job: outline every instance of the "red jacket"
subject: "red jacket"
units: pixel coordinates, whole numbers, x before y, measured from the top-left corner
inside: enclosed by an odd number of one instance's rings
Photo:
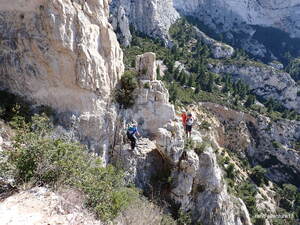
[[[186,125],[187,116],[186,113],[182,113],[181,116],[183,125]]]

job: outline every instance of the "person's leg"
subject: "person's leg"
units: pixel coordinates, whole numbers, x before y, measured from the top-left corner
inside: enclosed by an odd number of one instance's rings
[[[134,145],[132,150],[134,150],[134,149],[136,145],[137,138],[134,134],[133,137],[134,142],[133,140]]]
[[[188,127],[189,126],[185,125],[185,131],[187,137],[188,135]]]
[[[130,141],[131,149],[134,149],[135,145],[135,140],[131,134],[129,137],[128,137]]]
[[[187,126],[188,139],[189,138],[191,137],[191,126]]]

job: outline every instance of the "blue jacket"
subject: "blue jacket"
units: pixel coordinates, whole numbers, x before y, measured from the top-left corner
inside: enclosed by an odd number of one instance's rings
[[[134,135],[137,131],[137,127],[129,127],[127,132],[131,135]]]

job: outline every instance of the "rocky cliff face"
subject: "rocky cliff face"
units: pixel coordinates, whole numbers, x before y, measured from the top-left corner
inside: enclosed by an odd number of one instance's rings
[[[274,34],[274,38],[279,38],[278,42],[281,46],[282,51],[288,51],[288,48],[284,48],[286,40],[280,39],[286,31],[286,38],[300,38],[300,17],[298,13],[300,8],[298,0],[287,1],[271,0],[273,1],[261,0],[250,0],[244,1],[228,0],[224,1],[218,0],[193,0],[189,1],[181,0],[166,0],[160,1],[150,0],[141,2],[125,0],[113,0],[111,4],[113,18],[112,18],[114,29],[120,34],[120,38],[125,46],[129,45],[131,39],[131,35],[129,31],[129,24],[132,24],[135,29],[149,36],[162,38],[168,44],[168,30],[171,24],[181,16],[188,16],[195,19],[215,33],[222,33],[222,39],[234,45],[244,49],[254,55],[263,58],[267,57],[270,58],[279,57],[278,50],[269,45],[262,36]],[[274,30],[266,29],[265,28],[274,28]],[[296,50],[295,54],[300,54]],[[295,47],[298,45],[291,44]]]
[[[290,1],[266,0],[248,0],[244,1],[230,0],[212,0],[214,1],[206,0],[202,1],[198,0],[187,1],[181,0],[174,0],[174,6],[182,15],[189,16],[196,18],[203,24],[216,32],[225,34],[224,38],[234,44],[239,43],[239,47],[242,47],[246,50],[254,55],[262,57],[268,56],[267,55],[268,50],[274,53],[274,49],[268,49],[271,46],[265,46],[261,41],[254,36],[259,29],[255,26],[266,27],[271,27],[288,33],[292,38],[300,38],[300,29],[299,25],[300,19],[298,12],[300,8],[299,1],[295,0]]]
[[[110,5],[111,9],[112,16],[111,20],[115,30],[121,31],[120,34],[121,40],[126,47],[130,42],[130,36],[128,33],[129,23],[138,31],[148,35],[152,37],[159,38],[163,39],[168,45],[169,41],[169,37],[168,32],[169,28],[179,17],[179,15],[173,6],[173,0],[152,0],[140,1],[136,0],[132,1],[126,0],[113,0]]]
[[[232,74],[234,79],[240,79],[246,82],[254,92],[257,95],[267,99],[270,98],[276,99],[286,107],[290,109],[294,109],[300,113],[300,99],[297,94],[299,89],[295,81],[291,78],[289,74],[275,69],[275,68],[258,63],[252,62],[225,62],[217,61],[215,62],[211,62],[209,66],[211,71],[220,74]]]
[[[295,144],[300,138],[300,123],[296,121],[282,120],[274,122],[268,118],[263,116],[254,117],[248,114],[224,108],[222,106],[210,103],[203,103],[203,106],[215,115],[220,124],[216,125],[215,129],[218,133],[218,142],[221,146],[231,150],[243,158],[248,157],[250,162],[255,165],[261,165],[267,169],[267,177],[274,182],[279,183],[292,183],[300,188],[300,181],[298,175],[300,171],[300,155],[299,150],[296,149]]]
[[[300,153],[298,148],[296,150],[295,143],[300,140],[300,122],[285,121],[283,120],[275,122],[271,121],[267,118],[259,116],[257,126],[254,130],[250,130],[254,140],[252,147],[250,147],[248,153],[255,164],[260,164],[268,169],[267,177],[271,180],[278,183],[292,183],[298,187],[300,187],[300,180],[298,175],[300,172]]]
[[[219,0],[206,0],[202,1],[198,0],[187,1],[179,0],[174,0],[174,7],[184,15],[191,15],[197,17],[207,25],[216,29],[222,29],[223,31],[238,30],[242,27],[247,28],[243,25],[257,25],[273,27],[280,29],[287,32],[293,37],[300,37],[300,27],[298,26],[300,19],[298,12],[300,8],[299,1],[297,0],[286,1],[274,0],[247,0],[243,1],[231,0],[227,0],[223,1]],[[256,31],[251,29],[246,32],[249,33]]]
[[[156,177],[163,176],[164,173],[169,174],[168,179],[170,183],[166,186],[161,184],[159,191],[163,196],[173,200],[180,208],[183,212],[190,212],[194,221],[199,221],[206,225],[237,225],[242,224],[247,225],[251,224],[248,211],[242,200],[228,194],[222,171],[217,162],[215,153],[212,147],[208,147],[197,153],[193,150],[195,146],[186,147],[185,143],[184,130],[179,118],[175,114],[174,107],[168,103],[168,92],[161,81],[152,80],[153,74],[141,76],[140,87],[137,91],[139,96],[135,104],[132,109],[126,111],[124,119],[128,121],[134,119],[139,123],[140,131],[151,139],[144,138],[138,141],[138,145],[135,151],[131,151],[127,143],[118,142],[120,144],[114,148],[112,160],[122,165],[126,172],[128,181],[134,182],[137,186],[147,191],[151,191],[161,181],[153,181]],[[202,133],[195,129],[192,134],[192,139],[195,145],[201,144],[204,138],[210,138],[214,143],[214,147],[218,148],[215,136],[211,133]],[[139,64],[136,65],[137,69],[141,66],[148,68],[148,71],[152,71],[154,59],[145,64],[148,58],[151,53],[147,53],[137,57]],[[193,116],[197,118],[198,114]]]
[[[0,83],[1,87],[9,90],[39,104],[49,105],[59,112],[64,115],[65,121],[69,121],[77,130],[81,140],[85,139],[92,149],[99,151],[106,148],[109,144],[109,134],[113,128],[113,124],[109,123],[115,115],[114,110],[110,103],[111,93],[123,72],[123,55],[111,26],[108,22],[108,0],[100,1],[96,0],[86,1],[77,0],[71,1],[56,0],[52,1],[40,0],[33,0],[29,1],[16,1],[9,3],[1,0],[0,7]]]

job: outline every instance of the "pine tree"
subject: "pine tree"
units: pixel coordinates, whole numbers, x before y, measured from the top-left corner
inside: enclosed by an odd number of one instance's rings
[[[254,95],[248,95],[247,99],[245,103],[245,107],[249,107],[253,105],[255,103],[255,99],[256,99]]]
[[[271,98],[267,101],[266,105],[267,109],[268,112],[272,112],[273,111],[275,106],[275,102],[274,102],[273,98]]]
[[[158,65],[156,69],[157,77],[158,80],[161,80],[160,67],[160,65]]]
[[[192,72],[189,76],[188,83],[187,85],[190,87],[193,87],[194,85],[195,77],[194,79],[194,75]]]
[[[176,84],[172,83],[169,89],[169,101],[174,104],[175,104],[176,100],[178,96],[178,90],[176,86]]]
[[[180,79],[180,75],[179,66],[175,69],[174,74],[173,76],[176,81],[179,81]]]
[[[187,77],[186,73],[182,70],[180,74],[180,83],[183,87],[187,82]]]
[[[232,90],[232,83],[231,76],[227,74],[226,74],[224,78],[224,82],[225,82],[223,90],[224,93],[229,92]]]
[[[198,83],[197,83],[195,91],[195,95],[196,94],[200,93],[201,87],[202,86]]]
[[[214,74],[213,73],[209,73],[208,78],[208,82],[206,86],[206,90],[209,92],[212,92],[214,84]]]

